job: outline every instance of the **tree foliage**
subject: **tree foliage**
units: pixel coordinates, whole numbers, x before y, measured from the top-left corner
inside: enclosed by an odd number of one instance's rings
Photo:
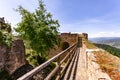
[[[58,30],[59,24],[57,20],[52,19],[52,15],[48,12],[46,11],[45,6],[41,0],[39,0],[39,7],[34,11],[36,12],[31,12],[25,9],[21,6],[19,6],[19,8],[17,10],[20,14],[22,18],[20,19],[22,19],[21,22],[18,23],[18,27],[16,29],[15,27],[16,33],[17,31],[19,35],[27,44],[28,45],[38,54],[40,55],[38,56],[45,57],[48,55],[47,52],[48,51],[50,51],[48,50],[54,46],[54,45],[59,44],[59,41],[57,36],[58,34]]]
[[[12,38],[11,27],[9,23],[5,23],[4,18],[2,18],[4,19],[0,21],[0,45],[4,45],[8,47],[10,47],[12,40]],[[1,17],[0,19],[2,19]]]

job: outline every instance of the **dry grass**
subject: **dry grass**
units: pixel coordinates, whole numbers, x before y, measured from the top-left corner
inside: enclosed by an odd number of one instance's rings
[[[105,51],[96,51],[98,52],[94,52],[94,53],[96,57],[96,61],[99,65],[100,63],[100,68],[101,68],[103,72],[105,72],[110,76],[112,80],[120,80],[120,58],[117,57],[112,55]],[[97,47],[93,44],[85,40],[84,43],[85,44],[87,48],[92,49],[96,49]]]
[[[100,67],[103,71],[104,72],[108,73],[108,74],[111,78],[113,80],[120,80],[120,58],[119,58],[108,53],[104,51],[96,51],[98,52],[94,52],[94,53],[96,57],[96,61],[99,65],[100,63]]]
[[[95,50],[97,47],[95,45],[86,40],[83,41],[83,42],[86,46],[87,48],[92,49],[94,48]]]

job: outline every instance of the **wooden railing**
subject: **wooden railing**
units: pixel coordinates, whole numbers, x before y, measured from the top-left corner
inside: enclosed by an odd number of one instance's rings
[[[29,80],[36,74],[41,71],[53,62],[56,61],[57,61],[57,65],[56,66],[47,76],[44,80],[51,80],[51,78],[55,76],[56,75],[57,75],[56,80],[61,80],[59,79],[63,78],[63,76],[66,76],[64,78],[69,78],[65,75],[66,73],[68,77],[69,76],[69,72],[67,72],[71,70],[71,67],[73,67],[75,71],[75,67],[77,64],[78,63],[72,64],[78,60],[78,58],[77,57],[79,52],[75,52],[77,51],[77,43],[75,43],[75,44],[71,46],[65,50],[61,52],[52,58],[45,62],[39,66],[35,68],[21,77],[16,80]],[[73,71],[70,72],[73,73],[74,76],[76,74],[72,72],[75,72]],[[61,60],[61,55],[63,58]],[[64,63],[64,66],[61,65]],[[66,55],[64,57],[62,55]]]

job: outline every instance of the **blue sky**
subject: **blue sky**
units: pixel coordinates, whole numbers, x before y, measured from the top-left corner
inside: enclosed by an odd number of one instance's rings
[[[58,19],[61,26],[60,27],[60,32],[66,32],[81,33],[85,32],[89,34],[89,37],[120,37],[120,0],[44,0],[44,3],[46,6],[47,11],[52,13],[54,19]],[[15,12],[14,9],[18,8],[18,5],[21,5],[28,10],[32,12],[36,9],[38,5],[38,1],[36,0],[0,0],[0,17],[2,17],[4,16],[7,21],[10,22],[13,27],[19,22],[20,22],[21,18],[19,14],[20,13]]]

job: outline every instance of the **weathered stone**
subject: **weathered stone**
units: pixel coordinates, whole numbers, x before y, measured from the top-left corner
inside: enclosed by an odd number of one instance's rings
[[[4,68],[6,62],[5,62],[7,50],[7,47],[3,46],[0,46],[0,69],[3,68]]]
[[[25,51],[25,49],[24,44],[22,40],[19,39],[12,42],[11,52],[10,50],[9,54],[9,58],[8,56],[9,59],[7,61],[6,68],[9,72],[11,74],[18,68],[26,64]]]
[[[55,45],[55,47],[54,48],[50,50],[49,54],[49,58],[50,58],[56,55],[60,52],[72,45],[77,42],[78,42],[78,37],[81,42],[79,42],[80,45],[78,46],[82,47],[82,42],[81,44],[82,40],[88,40],[88,34],[86,33],[78,34],[74,33],[76,34],[70,33],[62,33],[58,36],[61,38],[60,46]]]
[[[86,33],[82,33],[84,39],[88,40],[88,34]]]
[[[0,46],[0,69],[4,69],[10,73],[8,74],[11,74],[17,69],[22,66],[26,64],[25,51],[25,49],[24,44],[22,40],[19,39],[14,41],[13,40],[11,48],[8,49],[6,46]]]

